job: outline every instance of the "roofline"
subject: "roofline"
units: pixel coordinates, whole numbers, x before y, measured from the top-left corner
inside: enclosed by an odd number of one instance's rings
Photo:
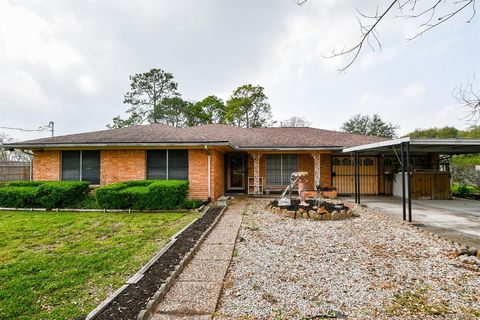
[[[342,147],[338,146],[330,146],[332,147],[324,146],[318,146],[310,147],[312,146],[309,146],[305,147],[236,147],[235,146],[236,150],[242,151],[255,150],[253,151],[262,150],[269,150],[273,151],[280,150],[291,151],[312,150],[342,150]]]
[[[401,138],[389,140],[373,143],[362,145],[357,146],[343,149],[342,152],[345,153],[370,149],[381,147],[385,147],[390,146],[397,145],[402,143],[411,141],[410,137],[403,137],[405,138]]]
[[[431,138],[415,138],[405,137],[403,138],[394,139],[375,143],[362,145],[343,149],[343,153],[368,150],[383,147],[398,145],[405,142],[408,142],[412,145],[428,145],[432,146],[445,145],[456,145],[461,146],[476,145],[480,146],[480,139],[453,139]]]
[[[4,148],[27,149],[52,148],[69,148],[76,147],[74,148],[89,147],[154,147],[160,146],[158,147],[185,146],[228,146],[232,148],[236,148],[230,143],[226,141],[224,142],[173,142],[151,143],[125,143],[121,142],[115,143],[54,143],[32,144],[12,143],[3,145]]]

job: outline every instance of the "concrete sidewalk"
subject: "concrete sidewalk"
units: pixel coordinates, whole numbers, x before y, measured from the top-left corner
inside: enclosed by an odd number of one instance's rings
[[[426,229],[443,237],[470,246],[480,247],[480,201],[464,199],[454,199],[450,200],[412,200],[412,222],[421,225]],[[402,199],[397,197],[387,196],[366,196],[361,198],[361,203],[386,214],[401,220],[403,214]],[[355,200],[349,197],[343,197],[350,202]]]
[[[231,260],[238,231],[242,221],[242,212],[246,205],[246,199],[235,199],[229,206],[221,219],[201,246],[199,250],[180,275],[178,279],[169,291],[164,299],[158,306],[150,319],[155,320],[174,319],[187,319],[194,320],[210,319],[215,311],[217,304],[224,282],[224,278]]]

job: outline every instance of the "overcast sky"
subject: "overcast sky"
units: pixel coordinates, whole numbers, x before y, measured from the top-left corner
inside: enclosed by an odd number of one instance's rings
[[[0,126],[33,129],[54,120],[58,135],[104,129],[113,117],[124,113],[123,96],[129,89],[129,75],[143,72],[155,67],[173,73],[184,99],[196,100],[214,94],[226,99],[236,87],[249,83],[263,86],[270,101],[275,119],[280,120],[296,115],[308,118],[316,128],[339,129],[342,123],[356,113],[379,113],[383,119],[400,125],[400,135],[418,128],[450,125],[465,128],[465,112],[452,97],[452,89],[477,74],[477,84],[480,77],[480,16],[466,25],[470,10],[416,40],[408,42],[404,38],[414,35],[419,22],[389,17],[379,27],[382,50],[374,52],[366,48],[356,63],[345,73],[339,74],[336,69],[346,63],[341,59],[326,59],[322,57],[333,49],[354,43],[359,36],[355,9],[373,13],[378,2],[367,0],[310,0],[301,8],[289,0],[244,0],[98,1],[0,0]],[[48,133],[27,133],[0,129],[0,131],[18,139],[45,137]]]

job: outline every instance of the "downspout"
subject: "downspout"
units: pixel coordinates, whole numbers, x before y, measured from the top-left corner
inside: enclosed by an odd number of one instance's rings
[[[207,155],[207,176],[208,200],[211,200],[211,155],[207,145],[205,145],[204,147]]]

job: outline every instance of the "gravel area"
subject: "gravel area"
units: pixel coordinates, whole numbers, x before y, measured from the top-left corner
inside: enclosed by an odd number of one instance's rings
[[[393,219],[367,208],[354,206],[354,211],[360,214],[359,218],[337,221],[316,221],[304,219],[292,219],[272,213],[265,208],[271,200],[261,199],[251,199],[247,206],[237,242],[233,260],[230,265],[226,282],[216,314],[218,319],[322,319],[329,315],[351,319],[478,319],[480,315],[480,273],[472,267],[461,263],[454,254],[455,246],[446,240],[439,239],[415,227]]]

